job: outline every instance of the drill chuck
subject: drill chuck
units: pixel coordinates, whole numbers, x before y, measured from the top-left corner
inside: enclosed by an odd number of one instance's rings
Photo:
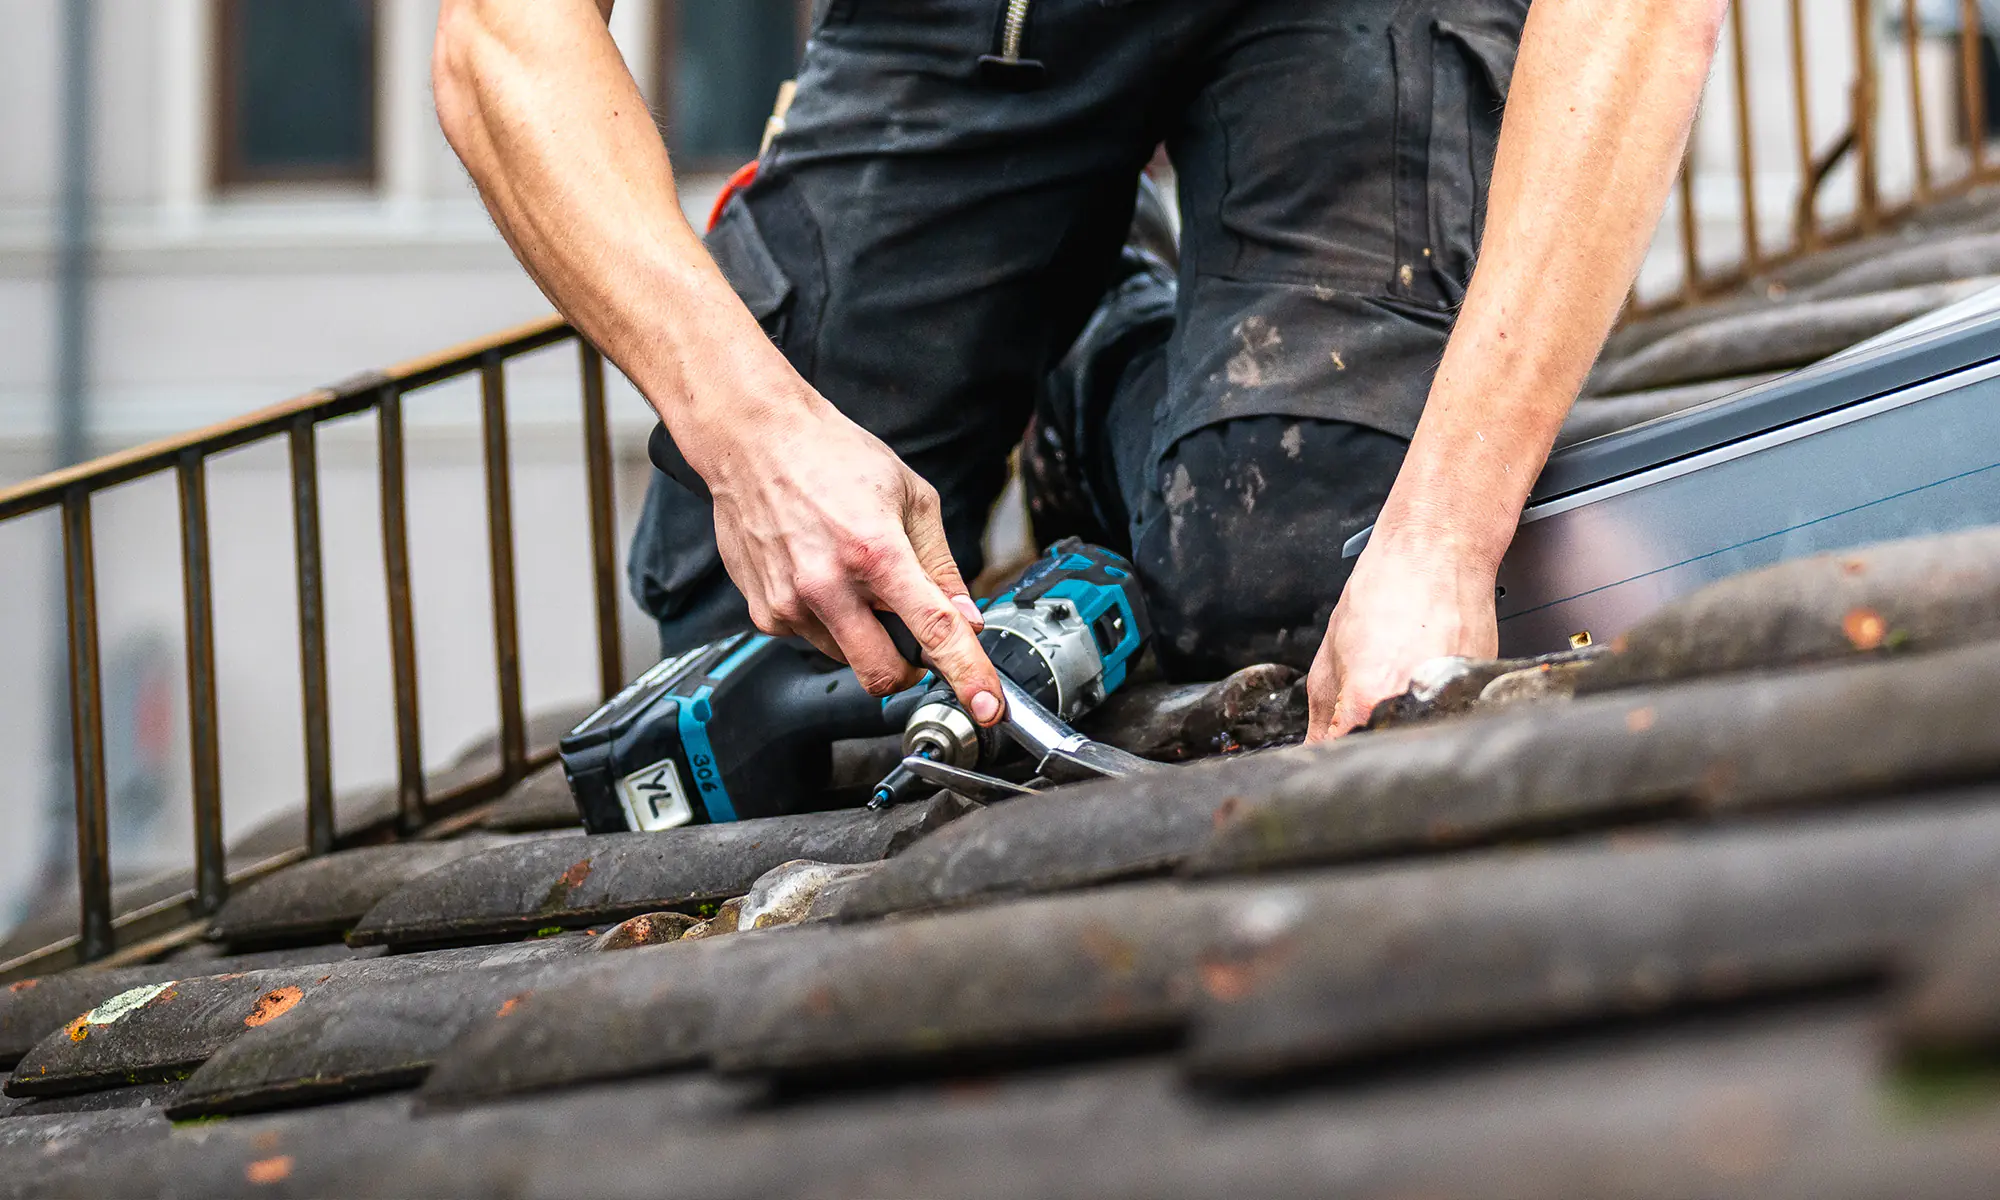
[[[970,769],[977,765],[991,740],[947,692],[945,698],[928,700],[913,712],[904,734],[904,751],[906,755],[917,755],[952,766]]]
[[[831,744],[837,740],[902,733],[905,753],[958,771],[986,772],[1010,749],[996,731],[977,727],[949,689],[935,680],[886,699],[869,696],[852,673],[799,641],[743,632],[675,656],[653,667],[561,740],[560,757],[586,829],[592,832],[665,829],[694,822],[722,822],[822,808],[831,800]],[[1088,711],[1121,685],[1149,635],[1137,581],[1124,558],[1073,539],[1059,543],[986,608],[981,644],[1006,682],[1065,722]],[[920,798],[938,787],[899,767],[874,790],[875,806]],[[918,659],[917,647],[899,621],[885,616],[884,625],[906,658]]]
[[[1065,723],[1086,714],[1123,683],[1131,661],[1141,652],[1148,635],[1138,584],[1129,563],[1111,552],[1070,539],[1057,544],[1009,590],[984,607],[985,627],[979,640],[1004,682]],[[974,724],[948,688],[935,688],[913,712],[905,731],[904,753],[967,771],[988,771],[1004,751],[999,738]],[[878,807],[926,794],[935,787],[901,766],[880,783],[870,804]]]

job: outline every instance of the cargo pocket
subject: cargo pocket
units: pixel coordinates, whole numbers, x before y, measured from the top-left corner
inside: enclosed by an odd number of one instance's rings
[[[1504,107],[1517,47],[1518,29],[1490,29],[1433,19],[1416,28],[1394,27],[1398,95],[1397,278],[1392,286],[1394,294],[1414,302],[1452,307],[1462,302],[1484,227],[1487,200]]]
[[[705,238],[706,247],[734,291],[772,339],[783,346],[794,289],[791,282],[774,257],[761,234],[745,200],[739,195],[728,202],[721,218]]]

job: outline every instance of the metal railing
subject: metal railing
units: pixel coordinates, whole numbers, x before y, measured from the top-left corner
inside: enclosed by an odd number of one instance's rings
[[[377,420],[380,500],[394,698],[398,832],[406,833],[496,795],[551,758],[551,750],[527,747],[518,637],[505,366],[514,358],[568,341],[577,343],[601,686],[608,697],[621,682],[612,471],[603,358],[560,319],[549,318],[288,401],[237,419],[109,456],[0,491],[0,522],[59,508],[63,540],[80,922],[79,932],[0,963],[0,978],[76,962],[142,954],[151,936],[189,924],[220,906],[232,885],[336,846],[316,430],[321,424],[373,410]],[[1681,284],[1670,296],[1630,304],[1627,315],[1701,302],[1802,254],[1876,231],[2000,176],[1987,151],[1979,0],[1959,0],[1954,60],[1965,154],[1955,174],[1943,170],[1927,119],[1923,29],[1917,0],[1850,0],[1854,52],[1847,127],[1820,150],[1809,96],[1813,73],[1804,0],[1785,0],[1789,34],[1783,47],[1755,44],[1746,33],[1746,1],[1730,6],[1725,57],[1717,74],[1731,83],[1741,250],[1735,262],[1718,268],[1702,261],[1694,149],[1678,180]],[[121,483],[172,471],[179,495],[194,828],[195,877],[188,891],[120,914],[113,911],[92,519],[92,497]],[[304,846],[231,871],[225,861],[206,462],[224,451],[279,438],[289,443],[303,711],[307,826]],[[406,502],[403,400],[426,387],[478,374],[499,717],[499,767],[492,775],[426,795]],[[1789,64],[1798,182],[1788,239],[1768,245],[1759,222],[1752,74],[1778,60]],[[1879,148],[1884,106],[1875,38],[1878,17],[1898,6],[1909,80],[1906,96],[1915,166],[1907,196],[1884,197]],[[1821,213],[1827,179],[1850,161],[1856,174],[1854,210],[1836,222]]]
[[[1834,69],[1807,52],[1812,24],[1804,0],[1787,0],[1785,45],[1761,44],[1746,31],[1746,10],[1774,11],[1775,0],[1755,5],[1739,0],[1730,6],[1723,58],[1710,86],[1726,78],[1730,84],[1740,248],[1735,261],[1717,266],[1702,261],[1697,200],[1698,152],[1693,142],[1677,184],[1680,285],[1668,294],[1647,298],[1634,293],[1628,316],[1697,303],[1803,255],[1887,229],[1930,206],[2000,178],[2000,163],[1988,158],[1987,88],[2000,82],[1985,78],[1980,0],[1958,0],[1954,36],[1926,32],[1918,0],[1851,0],[1846,14],[1853,46],[1845,129],[1816,130],[1811,99],[1816,71]],[[1791,111],[1787,116],[1797,154],[1797,181],[1787,238],[1780,244],[1768,244],[1759,220],[1756,147],[1758,124],[1752,93],[1752,78],[1782,65],[1789,72]],[[1925,97],[1942,69],[1956,74],[1956,97],[1963,147],[1951,146],[1942,163]],[[1894,197],[1885,195],[1882,146],[1886,120],[1907,121],[1912,167],[1906,191]],[[1885,26],[1900,40],[1907,85],[1894,101],[1882,95],[1882,53],[1876,35]],[[1855,176],[1853,211],[1831,216],[1822,211],[1828,179],[1850,164]],[[1955,37],[1956,55],[1927,60],[1922,47]],[[1838,12],[1829,3],[1814,12]]]
[[[336,846],[316,431],[325,422],[375,411],[397,754],[397,826],[405,833],[495,796],[553,757],[553,749],[528,747],[521,681],[507,418],[506,366],[510,360],[569,340],[577,343],[601,689],[610,696],[622,682],[611,452],[603,357],[564,321],[548,318],[287,401],[245,416],[61,470],[0,492],[0,523],[52,508],[61,510],[80,922],[78,932],[0,964],[0,977],[102,958],[162,930],[185,926],[220,907],[232,885],[309,855],[325,854]],[[171,471],[178,484],[195,856],[194,884],[187,892],[122,914],[113,912],[92,510],[94,496],[114,486]],[[225,860],[206,464],[219,453],[282,437],[289,445],[304,732],[306,835],[304,846],[230,872]],[[404,399],[423,389],[477,373],[478,378],[499,720],[499,767],[493,774],[427,796],[423,761],[406,500]]]

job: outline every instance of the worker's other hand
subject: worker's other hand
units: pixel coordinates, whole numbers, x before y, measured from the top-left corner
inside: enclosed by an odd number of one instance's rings
[[[851,667],[869,692],[883,696],[914,685],[923,673],[900,656],[875,611],[898,614],[975,720],[990,726],[1003,712],[999,677],[976,639],[983,622],[949,550],[936,491],[881,442],[813,392],[802,409],[788,409],[781,421],[740,421],[719,444],[709,438],[698,464],[714,498],[716,536],[724,565],[747,600],[754,624],[767,634],[800,636]]]
[[[1498,652],[1493,570],[1432,552],[1405,553],[1386,543],[1373,541],[1361,556],[1330,619],[1326,635],[1308,677],[1309,711],[1308,742],[1338,737],[1366,724],[1378,702],[1406,691],[1415,668],[1432,659],[1447,656],[1491,658]]]

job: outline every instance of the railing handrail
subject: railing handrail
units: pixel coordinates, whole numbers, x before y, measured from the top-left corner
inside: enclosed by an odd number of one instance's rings
[[[53,471],[0,490],[0,521],[59,504],[64,494],[79,485],[96,492],[173,468],[180,456],[190,451],[211,455],[281,433],[302,415],[320,422],[356,414],[372,407],[371,394],[387,384],[409,392],[472,370],[486,354],[499,353],[509,357],[557,343],[575,332],[561,316],[552,314],[377,371],[368,372],[189,432],[172,435]]]
[[[1635,290],[1624,314],[1626,319],[1697,304],[1814,252],[1886,230],[1933,205],[2000,179],[2000,161],[1986,154],[1985,89],[1997,83],[1985,78],[1979,42],[1984,35],[1979,0],[1958,0],[1956,113],[1967,146],[1963,172],[1943,179],[1929,130],[1920,44],[1929,37],[1919,20],[1916,0],[1891,0],[1896,33],[1910,78],[1905,105],[1913,168],[1908,194],[1892,200],[1883,196],[1881,139],[1890,107],[1879,84],[1881,52],[1876,43],[1878,0],[1851,0],[1846,18],[1854,45],[1854,76],[1849,86],[1846,128],[1824,149],[1815,142],[1809,81],[1813,68],[1805,38],[1807,20],[1803,0],[1786,0],[1786,57],[1791,85],[1791,113],[1799,178],[1789,244],[1768,245],[1759,229],[1748,38],[1743,0],[1736,0],[1727,17],[1727,65],[1712,77],[1731,81],[1741,251],[1735,261],[1715,266],[1703,261],[1699,243],[1700,214],[1695,203],[1696,141],[1692,137],[1677,185],[1680,285],[1670,293],[1644,298]],[[1850,159],[1856,175],[1854,211],[1829,221],[1819,213],[1819,194],[1829,174]]]
[[[60,469],[0,491],[0,522],[54,507],[61,511],[80,921],[78,931],[0,963],[0,977],[115,954],[144,954],[199,930],[195,922],[220,906],[232,885],[336,846],[319,510],[318,425],[373,410],[377,414],[378,478],[396,728],[397,815],[391,823],[404,834],[500,793],[553,758],[552,747],[528,747],[521,680],[505,366],[517,357],[570,340],[577,342],[601,692],[608,697],[622,682],[610,437],[602,356],[560,316],[551,315],[303,394],[235,418]],[[179,499],[195,846],[193,887],[122,914],[112,912],[92,511],[97,492],[167,471],[176,475]],[[229,870],[223,832],[206,468],[209,457],[280,436],[289,439],[306,785],[306,845]],[[435,795],[426,795],[417,686],[416,624],[410,586],[403,397],[432,385],[475,374],[479,377],[500,752],[498,770]]]

